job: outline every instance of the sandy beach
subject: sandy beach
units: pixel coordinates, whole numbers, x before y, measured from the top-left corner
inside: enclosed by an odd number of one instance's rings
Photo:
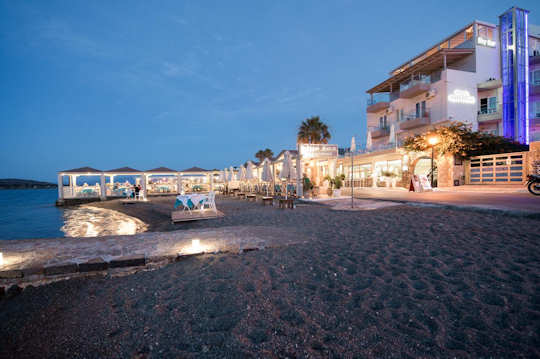
[[[509,357],[540,357],[540,255],[538,239],[539,221],[495,214],[400,205],[369,211],[336,211],[322,205],[300,204],[295,210],[282,210],[234,199],[221,199],[216,203],[226,217],[213,220],[171,225],[169,216],[174,197],[162,197],[143,204],[124,205],[114,201],[96,203],[100,207],[122,211],[147,223],[150,231],[163,231],[245,225],[287,228],[302,232],[311,242],[236,254],[206,255],[187,259],[156,270],[115,278],[99,277],[74,279],[26,289],[20,294],[0,301],[0,357],[34,358],[71,357],[93,358],[234,357]]]

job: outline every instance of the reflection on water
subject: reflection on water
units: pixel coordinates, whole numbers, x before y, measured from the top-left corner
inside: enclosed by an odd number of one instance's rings
[[[61,229],[65,234],[66,237],[91,237],[111,235],[129,235],[146,231],[148,226],[138,219],[113,210],[91,207],[81,207],[74,209],[66,209],[64,213],[64,225]]]

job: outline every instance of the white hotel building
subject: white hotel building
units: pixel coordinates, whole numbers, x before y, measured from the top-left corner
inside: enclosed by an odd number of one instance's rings
[[[367,149],[368,153],[355,157],[355,178],[373,178],[380,174],[382,168],[387,172],[390,163],[393,171],[427,172],[427,160],[413,163],[397,149],[402,140],[412,135],[420,134],[434,127],[447,125],[453,122],[461,122],[469,124],[473,130],[502,135],[524,144],[540,140],[540,27],[528,24],[528,11],[520,8],[511,8],[500,16],[498,24],[475,20],[410,60],[391,71],[387,79],[368,90],[367,124],[371,145]],[[344,158],[341,163],[343,173],[349,173],[350,166]],[[456,178],[449,178],[446,185],[452,185]]]

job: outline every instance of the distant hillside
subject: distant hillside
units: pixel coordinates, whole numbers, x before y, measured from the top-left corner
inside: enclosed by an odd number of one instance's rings
[[[56,188],[57,184],[45,182],[31,180],[17,179],[0,179],[0,189],[35,189],[52,188]]]

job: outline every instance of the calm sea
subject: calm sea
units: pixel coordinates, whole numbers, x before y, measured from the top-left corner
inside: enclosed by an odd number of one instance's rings
[[[131,217],[116,211],[92,207],[76,207],[64,208],[54,206],[57,198],[57,189],[40,189],[38,190],[0,190],[0,240],[5,240],[39,238],[78,237],[88,237],[114,235],[129,235],[146,231],[147,227],[145,223],[136,218]]]
[[[28,238],[54,238],[63,237],[64,233],[60,229],[64,224],[64,210],[55,206],[55,202],[58,194],[57,189],[29,189],[27,190],[0,190],[0,240],[6,240]]]

